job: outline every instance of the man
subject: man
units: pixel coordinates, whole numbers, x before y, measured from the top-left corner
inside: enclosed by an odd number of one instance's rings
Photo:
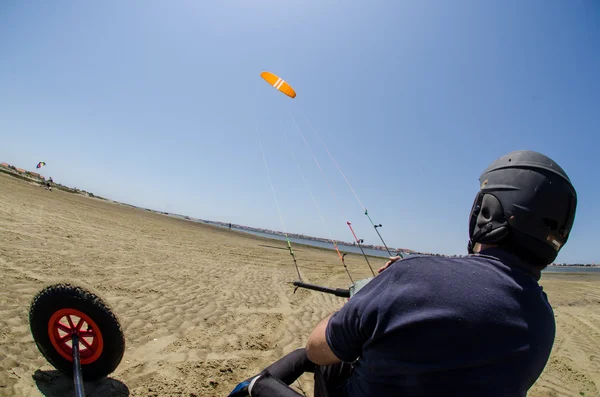
[[[286,386],[306,371],[315,372],[315,396],[525,396],[545,367],[554,342],[555,324],[552,308],[538,283],[542,270],[553,261],[568,239],[575,216],[577,199],[575,190],[564,170],[548,157],[533,151],[514,151],[496,160],[480,176],[480,187],[470,213],[468,256],[456,258],[436,257],[416,257],[399,261],[394,257],[380,270],[380,274],[353,296],[341,309],[318,324],[309,337],[306,348],[296,350],[247,381],[241,383],[231,395],[272,396],[299,395]],[[432,239],[444,238],[432,230]]]

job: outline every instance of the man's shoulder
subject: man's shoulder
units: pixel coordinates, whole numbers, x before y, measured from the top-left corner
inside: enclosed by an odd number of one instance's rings
[[[490,257],[486,257],[478,255],[458,255],[454,256],[432,255],[420,255],[416,256],[412,256],[401,260],[395,263],[394,266],[403,267],[409,269],[420,269],[425,267],[445,265],[449,266],[460,265],[467,263],[493,262],[502,263],[501,259]]]
[[[382,273],[391,270],[388,275],[390,281],[395,279],[399,282],[423,285],[428,284],[443,284],[449,282],[454,285],[461,285],[477,279],[484,279],[495,282],[502,280],[509,282],[514,275],[511,271],[510,261],[495,257],[472,254],[460,256],[448,256],[426,255],[407,258],[396,262]]]

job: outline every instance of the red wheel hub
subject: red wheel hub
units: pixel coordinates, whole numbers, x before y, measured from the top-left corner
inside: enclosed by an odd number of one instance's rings
[[[70,361],[73,361],[72,335],[77,333],[79,340],[79,351],[81,364],[90,364],[97,360],[101,355],[103,348],[103,339],[100,330],[94,321],[84,313],[78,310],[70,308],[65,308],[54,313],[50,319],[48,325],[48,331],[51,343],[61,356]]]

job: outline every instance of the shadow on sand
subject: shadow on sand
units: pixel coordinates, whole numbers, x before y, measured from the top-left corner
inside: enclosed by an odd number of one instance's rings
[[[38,389],[45,397],[67,397],[75,395],[73,381],[73,379],[63,374],[59,371],[55,370],[48,371],[36,370],[32,377],[35,381]],[[128,387],[123,383],[115,379],[107,377],[96,381],[84,382],[84,388],[86,397],[126,397],[130,395]]]

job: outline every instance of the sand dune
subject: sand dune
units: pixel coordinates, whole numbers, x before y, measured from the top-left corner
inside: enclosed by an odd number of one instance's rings
[[[304,345],[308,334],[319,320],[341,306],[344,300],[332,296],[304,290],[294,291],[288,283],[297,277],[287,251],[273,248],[280,243],[231,231],[193,223],[107,202],[58,191],[49,191],[0,174],[0,396],[65,396],[71,393],[70,380],[56,372],[39,353],[31,337],[27,316],[32,297],[47,283],[65,280],[90,286],[105,298],[118,316],[123,326],[127,343],[125,355],[119,367],[108,379],[86,384],[86,391],[98,396],[121,395],[144,396],[152,395],[225,396],[234,385],[288,352]],[[558,333],[553,353],[545,372],[529,395],[536,396],[600,396],[600,277],[592,275],[552,275],[543,276],[543,283],[556,310]],[[348,280],[334,253],[304,246],[298,249],[299,264],[306,281],[345,288]],[[356,278],[368,277],[370,271],[359,256],[347,255],[349,268]],[[293,386],[311,396],[312,379],[306,374]]]

